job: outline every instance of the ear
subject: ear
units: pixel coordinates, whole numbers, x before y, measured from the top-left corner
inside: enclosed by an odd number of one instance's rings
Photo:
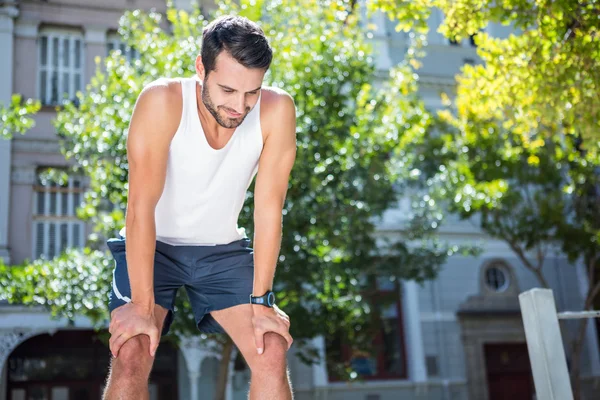
[[[203,81],[205,77],[205,71],[201,55],[198,55],[195,62],[195,66],[196,72],[201,81]]]

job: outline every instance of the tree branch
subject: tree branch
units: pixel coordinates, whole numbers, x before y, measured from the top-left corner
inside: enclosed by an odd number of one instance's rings
[[[523,252],[522,248],[512,241],[507,241],[512,250],[516,253],[519,258],[523,263],[527,269],[534,273],[534,274],[538,279],[543,288],[549,288],[549,284],[541,272],[541,270],[532,264]]]

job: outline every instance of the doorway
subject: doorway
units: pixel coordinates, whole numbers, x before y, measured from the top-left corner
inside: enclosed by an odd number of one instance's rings
[[[530,400],[535,399],[534,394],[535,392],[526,343],[508,343],[492,344],[488,343],[484,345],[484,353],[487,376],[489,395],[489,400]]]

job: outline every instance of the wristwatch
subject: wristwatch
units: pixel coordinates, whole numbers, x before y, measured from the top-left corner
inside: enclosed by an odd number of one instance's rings
[[[274,292],[269,290],[264,295],[260,296],[254,296],[250,295],[250,303],[253,304],[258,304],[271,308],[275,305],[275,294]]]

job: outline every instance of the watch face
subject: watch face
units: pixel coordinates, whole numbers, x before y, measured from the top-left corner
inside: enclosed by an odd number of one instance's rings
[[[268,304],[269,306],[273,306],[275,302],[275,296],[273,292],[270,292],[268,296]]]

